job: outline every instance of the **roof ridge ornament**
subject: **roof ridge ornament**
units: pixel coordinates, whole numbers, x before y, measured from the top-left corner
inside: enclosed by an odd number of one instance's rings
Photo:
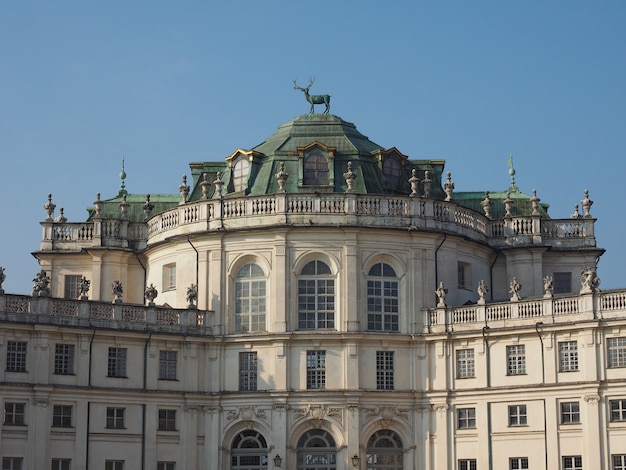
[[[122,169],[119,175],[120,179],[121,179],[120,188],[118,192],[118,197],[122,197],[123,195],[127,195],[128,193],[125,187],[125,180],[127,175],[125,171],[125,156],[123,156],[122,165]]]
[[[509,167],[509,171],[508,172],[510,176],[510,185],[508,191],[514,193],[515,193],[519,192],[519,188],[516,186],[515,181],[515,176],[516,172],[513,165],[513,156],[511,151],[508,161],[507,162],[507,163]]]
[[[330,106],[330,100],[331,96],[326,94],[318,95],[310,95],[309,90],[314,82],[315,78],[309,78],[309,83],[307,87],[303,88],[298,86],[295,79],[293,80],[294,84],[294,89],[297,90],[303,91],[305,98],[311,105],[309,114],[314,114],[314,104],[325,104],[325,109],[323,114],[329,114]]]

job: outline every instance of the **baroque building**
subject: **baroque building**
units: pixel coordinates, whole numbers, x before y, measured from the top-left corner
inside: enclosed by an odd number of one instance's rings
[[[1,469],[106,470],[266,470],[336,470],[626,469],[626,290],[600,291],[596,264],[604,250],[597,246],[588,192],[572,214],[555,220],[537,196],[523,194],[515,185],[512,161],[508,189],[476,193],[457,191],[443,160],[413,160],[396,148],[381,148],[345,120],[330,114],[309,114],[292,119],[252,150],[238,149],[222,161],[192,163],[176,194],[131,195],[123,182],[115,198],[96,197],[85,222],[69,222],[48,195],[40,249],[34,253],[40,265],[31,296],[10,295],[0,289],[0,399],[4,413],[0,436]]]

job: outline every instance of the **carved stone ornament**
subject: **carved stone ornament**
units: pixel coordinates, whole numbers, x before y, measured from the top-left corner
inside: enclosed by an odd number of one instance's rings
[[[208,174],[205,172],[203,176],[203,179],[201,183],[202,197],[203,200],[207,200],[208,198],[209,189],[211,184],[208,179]]]
[[[84,276],[83,275],[78,284],[79,296],[79,300],[88,300],[88,294],[90,287],[90,281]]]
[[[198,298],[198,293],[196,284],[192,284],[187,290],[186,298],[188,303],[188,308],[191,309],[195,309]]]
[[[412,175],[410,179],[408,180],[410,184],[411,190],[410,197],[415,197],[419,196],[417,191],[420,180],[417,176],[417,172],[416,169],[412,169]]]
[[[518,283],[515,277],[514,276],[510,282],[509,292],[511,295],[510,301],[514,302],[518,302],[521,298],[519,294],[519,293],[522,287],[522,285]]]
[[[479,296],[478,302],[476,302],[480,305],[484,305],[485,303],[485,298],[489,290],[487,286],[485,284],[484,280],[480,280],[477,288],[477,292]]]
[[[154,301],[157,296],[158,296],[158,292],[155,286],[151,283],[146,289],[145,294],[144,294],[149,306],[153,306],[155,305]]]
[[[422,182],[424,190],[424,197],[428,198],[431,197],[431,193],[432,181],[430,178],[430,171],[426,170],[428,171],[425,171],[425,176],[423,181]]]
[[[582,294],[595,293],[600,292],[599,286],[600,280],[597,274],[595,267],[591,266],[583,269],[581,273],[581,288],[580,293]]]
[[[146,201],[142,205],[142,209],[144,213],[144,221],[148,220],[155,205],[151,203],[150,200],[151,197],[150,194],[146,194]]]
[[[452,199],[452,194],[455,187],[455,185],[453,181],[452,183],[451,176],[451,172],[447,172],[447,179],[445,183],[444,184],[444,191],[446,195],[445,201],[451,201]]]
[[[113,304],[114,303],[118,304],[122,303],[123,293],[123,287],[120,281],[114,281],[112,285],[112,292],[114,296]]]
[[[0,294],[2,294],[4,293],[4,289],[2,287],[3,282],[6,280],[5,269],[4,267],[0,266]]]
[[[303,91],[306,101],[311,103],[310,114],[314,114],[314,104],[325,104],[325,109],[324,114],[328,114],[330,109],[330,102],[331,96],[326,94],[320,95],[310,95],[309,91],[315,79],[310,77],[308,86],[304,88],[298,86],[296,80],[294,80],[294,89],[297,90]]]
[[[549,275],[544,277],[543,282],[544,280],[544,298],[552,298],[553,296],[553,277]]]
[[[441,281],[435,291],[438,299],[437,307],[440,308],[445,308],[446,306],[445,299],[448,292],[448,288],[445,288],[444,283]]]
[[[343,175],[347,185],[346,193],[350,193],[354,192],[353,186],[354,182],[357,177],[356,173],[352,171],[352,162],[348,160],[347,166],[347,170]]]
[[[182,178],[182,182],[180,186],[179,185],[179,190],[181,197],[179,204],[184,204],[188,201],[188,197],[190,189],[189,185],[187,185],[187,176],[183,174]]]
[[[278,193],[284,193],[285,191],[284,186],[286,181],[287,181],[289,174],[285,171],[285,167],[284,162],[280,162],[279,172],[275,174],[275,177],[279,185]]]
[[[483,208],[484,213],[486,218],[490,219],[492,218],[491,213],[491,209],[493,204],[490,199],[489,195],[489,191],[485,191],[484,194],[485,194],[485,198],[481,201],[481,205]]]
[[[32,294],[33,297],[50,297],[50,288],[49,290],[50,279],[44,270],[39,271],[33,280],[34,284]]]

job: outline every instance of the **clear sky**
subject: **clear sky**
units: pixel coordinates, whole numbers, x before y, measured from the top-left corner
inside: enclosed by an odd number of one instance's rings
[[[29,294],[38,265],[30,253],[39,249],[47,193],[71,221],[83,221],[98,191],[104,199],[117,194],[122,157],[126,157],[127,188],[130,193],[176,193],[190,162],[223,159],[239,147],[248,149],[260,143],[282,123],[310,110],[301,93],[294,90],[292,81],[316,77],[311,93],[332,95],[331,112],[356,125],[361,132],[383,147],[396,147],[411,158],[442,158],[459,191],[505,190],[509,185],[507,158],[513,153],[517,185],[526,195],[535,190],[553,218],[568,218],[587,188],[592,199],[598,245],[608,250],[598,263],[602,289],[626,287],[622,272],[626,261],[624,189],[626,146],[626,0],[508,1],[295,1],[59,1],[0,0],[0,264],[6,268],[5,291]]]

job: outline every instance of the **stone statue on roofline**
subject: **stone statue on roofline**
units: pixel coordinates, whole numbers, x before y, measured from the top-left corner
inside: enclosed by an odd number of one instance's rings
[[[123,291],[123,287],[120,281],[114,281],[112,285],[112,292],[114,296],[114,300],[113,302],[117,304],[122,303]]]
[[[595,293],[600,292],[599,286],[600,280],[597,274],[595,267],[585,267],[581,273],[581,287],[580,294]]]
[[[510,300],[514,302],[521,300],[519,293],[521,291],[522,285],[518,283],[515,277],[514,276],[510,282],[509,293],[512,294]]]
[[[435,292],[438,298],[437,308],[446,308],[445,299],[449,289],[445,288],[444,283],[441,281],[438,286]]]
[[[197,309],[196,305],[198,298],[198,292],[196,284],[192,284],[187,290],[187,294],[186,297],[188,304],[188,308],[191,309]]]
[[[477,288],[477,292],[479,296],[479,298],[476,304],[483,305],[485,304],[485,298],[489,290],[487,286],[485,284],[484,280],[480,280],[480,281]]]
[[[42,270],[38,272],[33,280],[34,285],[33,290],[31,295],[34,297],[50,297],[50,287],[49,289],[50,279],[45,272],[46,271]]]
[[[79,296],[79,300],[88,300],[88,295],[87,295],[90,288],[90,282],[87,278],[83,276],[78,283]]]
[[[153,306],[155,305],[154,301],[157,296],[158,296],[158,292],[155,286],[151,283],[146,289],[144,294],[145,298],[148,302],[148,306]]]
[[[553,277],[549,275],[544,277],[543,282],[544,280],[544,298],[552,298],[554,289],[553,286]]]
[[[3,282],[6,280],[5,269],[4,267],[0,266],[0,294],[2,294],[4,293],[4,289],[2,287]]]

